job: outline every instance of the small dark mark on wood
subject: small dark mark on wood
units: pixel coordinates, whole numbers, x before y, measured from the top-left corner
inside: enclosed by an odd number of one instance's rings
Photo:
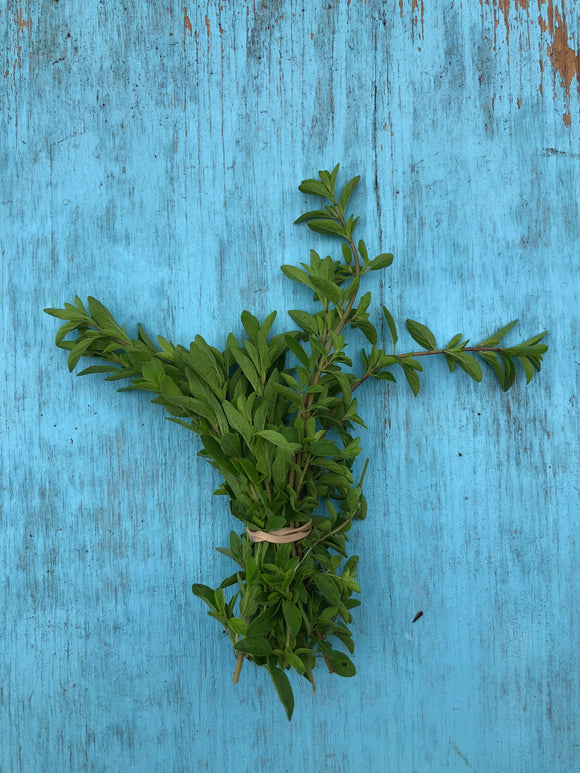
[[[414,623],[418,620],[423,616],[423,611],[418,611],[414,618],[413,617],[412,623]]]

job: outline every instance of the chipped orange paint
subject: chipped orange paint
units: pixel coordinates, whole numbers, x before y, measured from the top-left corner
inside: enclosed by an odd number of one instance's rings
[[[509,47],[509,35],[510,31],[509,24],[510,0],[499,0],[499,8],[502,13],[504,18],[504,22],[506,29],[506,40]],[[516,0],[515,4],[524,10],[528,10],[528,0]],[[496,17],[496,26],[497,28],[498,21]]]
[[[555,26],[554,25],[553,19],[549,21],[549,25],[553,30],[552,44],[548,46],[547,52],[555,72],[559,74],[569,97],[571,84],[575,74],[580,92],[580,49],[576,51],[570,47],[568,40],[568,32],[564,4],[563,2],[561,13],[557,6],[554,10]]]
[[[188,15],[186,6],[185,8],[184,6],[184,37],[185,35],[188,30],[191,35],[192,33],[192,27],[191,22]]]
[[[568,112],[563,115],[563,120],[565,125],[569,127],[570,125],[571,127],[571,114]]]
[[[211,30],[210,21],[208,16],[206,14],[205,19],[205,23],[208,37],[210,36]]]
[[[17,32],[19,33],[27,29],[30,31],[32,27],[32,21],[30,18],[26,20],[23,19],[23,14],[22,9],[18,9],[17,24],[18,28]]]
[[[424,34],[424,0],[411,0],[411,22],[413,35],[414,33],[420,17],[421,32],[420,37],[422,38]],[[404,8],[404,4],[403,0],[399,0],[399,10],[401,19],[403,18]],[[419,19],[417,12],[420,6]]]
[[[575,75],[577,80],[577,87],[580,94],[580,49],[575,50],[571,47],[566,14],[566,0],[556,3],[552,0],[537,0],[538,13],[537,22],[543,35],[547,35],[549,39],[545,50],[552,66],[555,76],[559,75],[566,94],[566,99],[569,100],[572,82]],[[510,18],[511,6],[525,11],[530,15],[529,0],[494,0],[480,0],[481,5],[491,5],[494,10],[494,50],[496,50],[496,32],[501,14],[505,27],[509,63]],[[540,52],[539,66],[542,75],[544,71],[544,55]],[[571,118],[568,112],[564,116],[564,122],[567,126],[571,125]],[[539,92],[543,94],[543,84],[539,83]]]

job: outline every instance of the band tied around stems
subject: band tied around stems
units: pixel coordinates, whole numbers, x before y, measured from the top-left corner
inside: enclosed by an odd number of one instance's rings
[[[276,544],[294,543],[308,536],[312,530],[312,519],[298,527],[285,527],[268,532],[256,530],[256,531],[249,529],[246,525],[246,532],[251,542],[266,542]]]

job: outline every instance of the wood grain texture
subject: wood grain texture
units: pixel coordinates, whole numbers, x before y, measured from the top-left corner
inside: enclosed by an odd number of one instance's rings
[[[268,0],[232,3],[8,2],[0,13],[5,55],[2,101],[2,455],[0,761],[1,773],[83,771],[369,771],[513,771],[562,773],[580,769],[578,719],[578,292],[580,143],[577,3],[538,0],[478,3]],[[345,175],[363,175],[353,204],[362,214],[360,229],[372,249],[394,251],[396,263],[372,288],[374,304],[387,303],[397,319],[422,319],[442,339],[459,331],[475,340],[518,316],[525,334],[548,328],[550,351],[539,379],[504,396],[488,376],[480,386],[429,362],[419,399],[403,385],[370,384],[360,401],[369,429],[363,435],[370,517],[352,533],[364,597],[355,620],[357,677],[346,681],[320,672],[318,692],[296,682],[297,712],[289,726],[265,676],[247,667],[237,688],[232,683],[233,658],[226,638],[189,591],[192,581],[216,583],[231,569],[216,551],[234,526],[222,499],[210,497],[217,478],[196,455],[196,441],[138,394],[120,394],[97,376],[75,380],[53,342],[55,323],[40,310],[89,293],[101,299],[121,321],[185,343],[198,332],[220,347],[245,307],[262,316],[300,306],[307,300],[278,270],[282,262],[298,263],[312,246],[326,251],[329,242],[291,223],[305,206],[297,182],[340,161]]]

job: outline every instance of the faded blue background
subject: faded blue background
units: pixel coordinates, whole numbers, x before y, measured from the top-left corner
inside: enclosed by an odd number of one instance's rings
[[[365,2],[355,0],[195,3],[45,2],[5,3],[0,18],[5,45],[1,98],[2,330],[0,669],[0,770],[4,773],[83,771],[337,772],[510,771],[565,773],[579,769],[578,692],[578,293],[580,144],[577,5],[572,2]],[[318,691],[295,679],[297,708],[290,726],[265,676],[246,664],[237,688],[231,682],[234,660],[225,636],[190,591],[191,582],[218,583],[232,568],[215,550],[235,525],[222,498],[213,499],[215,472],[196,457],[197,441],[139,394],[119,394],[98,376],[77,379],[67,372],[65,354],[52,346],[58,324],[40,310],[80,295],[95,294],[133,331],[140,320],[149,330],[185,344],[198,332],[220,347],[245,307],[261,317],[278,308],[278,331],[289,322],[283,311],[308,304],[307,295],[283,277],[278,266],[303,260],[312,246],[324,252],[333,244],[291,223],[306,207],[299,180],[341,161],[344,176],[363,175],[353,203],[370,250],[395,252],[393,268],[372,283],[375,322],[384,301],[403,326],[407,316],[428,323],[441,341],[460,331],[476,342],[517,316],[521,338],[549,328],[545,370],[526,388],[522,378],[506,396],[488,374],[481,385],[428,361],[421,395],[415,400],[405,384],[370,383],[359,398],[369,429],[363,433],[369,517],[352,532],[352,549],[359,554],[363,605],[355,614],[357,677],[345,681],[318,670]]]

